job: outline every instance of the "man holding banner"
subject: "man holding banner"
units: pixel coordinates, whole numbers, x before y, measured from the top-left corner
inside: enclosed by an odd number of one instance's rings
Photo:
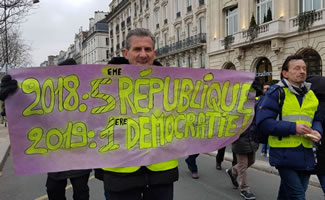
[[[7,116],[10,124],[9,129],[14,164],[17,175],[24,175],[80,169],[103,168],[103,177],[105,192],[110,200],[118,199],[136,200],[140,199],[173,200],[173,183],[178,180],[178,158],[194,154],[214,151],[236,140],[252,121],[255,93],[250,89],[255,74],[239,71],[230,73],[226,70],[189,68],[164,68],[151,65],[162,65],[155,60],[155,41],[153,36],[147,29],[136,29],[129,32],[123,58],[113,58],[108,65],[78,65],[61,67],[53,66],[10,70],[7,80],[2,80],[0,94],[0,99],[5,99],[11,94],[6,101]],[[17,81],[19,86],[16,93]]]
[[[167,200],[173,200],[173,182],[178,181],[178,162],[176,159],[168,161],[144,166],[139,166],[115,168],[103,168],[104,172],[104,182],[105,194],[109,196],[109,200],[133,200],[144,199]],[[155,41],[154,37],[150,31],[146,29],[139,28],[130,31],[126,38],[126,47],[123,51],[124,58],[113,58],[108,64],[133,64],[143,66],[153,65],[156,53],[154,49],[155,45]],[[155,61],[156,65],[160,64]]]

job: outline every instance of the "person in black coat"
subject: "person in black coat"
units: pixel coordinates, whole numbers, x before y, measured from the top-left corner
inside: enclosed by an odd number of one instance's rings
[[[254,141],[253,135],[257,127],[251,125],[247,130],[243,132],[240,136],[232,145],[232,152],[235,153],[237,160],[237,164],[231,168],[226,170],[227,175],[229,176],[234,187],[240,189],[240,195],[246,199],[255,199],[255,195],[251,192],[247,180],[246,176],[246,172],[249,167],[255,163],[255,155],[260,145]],[[260,85],[258,80],[256,78],[251,87],[256,91],[256,96],[260,96],[263,93]],[[238,178],[239,184],[237,181]]]
[[[306,81],[312,83],[311,89],[312,89],[319,101],[319,106],[322,119],[322,126],[324,131],[325,129],[325,77],[319,76],[311,76],[307,77]],[[315,170],[316,175],[317,175],[324,194],[325,196],[325,137],[323,136],[320,143],[317,146],[316,152],[317,158],[317,164]]]
[[[72,183],[73,193],[73,199],[76,200],[89,200],[89,189],[88,182],[91,170],[89,169],[85,169],[87,170],[71,170],[67,171],[55,172],[48,173],[46,184],[47,190],[47,192],[49,200],[66,200],[65,194],[65,190],[67,183],[67,179],[70,179],[71,185]],[[77,64],[74,59],[71,58],[66,60],[59,64],[59,66],[66,65],[75,65]]]

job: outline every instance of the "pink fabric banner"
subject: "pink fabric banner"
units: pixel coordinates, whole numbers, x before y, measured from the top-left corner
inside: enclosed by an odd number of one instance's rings
[[[255,74],[246,72],[225,70],[166,67],[157,67],[153,66],[143,67],[132,65],[79,65],[75,66],[41,67],[10,70],[10,75],[19,82],[19,90],[6,100],[6,107],[15,169],[17,175],[23,175],[77,169],[131,166],[141,166],[186,156],[192,154],[213,151],[233,142],[251,123],[254,113],[255,92],[249,90]]]

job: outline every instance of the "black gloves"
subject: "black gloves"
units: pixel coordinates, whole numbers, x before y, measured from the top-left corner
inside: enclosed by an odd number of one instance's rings
[[[17,81],[12,79],[13,78],[9,75],[5,75],[1,80],[0,89],[0,99],[1,101],[5,101],[8,96],[8,95],[12,94],[17,90],[18,86]]]

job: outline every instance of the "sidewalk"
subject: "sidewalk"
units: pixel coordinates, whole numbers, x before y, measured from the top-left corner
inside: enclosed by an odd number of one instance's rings
[[[269,162],[264,160],[259,159],[259,156],[256,156],[256,160],[253,166],[251,166],[252,168],[269,173],[278,175],[278,172],[274,167],[270,166]],[[320,187],[319,181],[316,175],[312,175],[310,178],[309,184],[318,187]],[[232,153],[226,151],[225,153],[224,160],[231,162],[232,162]],[[206,154],[216,157],[217,151],[209,153]],[[259,154],[260,151],[257,151],[256,154]]]
[[[8,127],[4,127],[6,126],[4,124],[0,124],[0,172],[1,172],[7,158],[9,153],[10,145],[8,130]]]

